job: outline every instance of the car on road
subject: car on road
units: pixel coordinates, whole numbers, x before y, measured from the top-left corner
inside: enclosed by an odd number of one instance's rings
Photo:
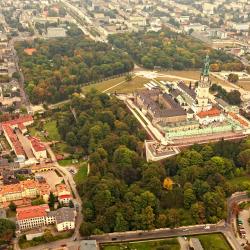
[[[182,232],[188,231],[190,229],[186,228],[182,230],[184,231]]]
[[[210,226],[209,225],[205,225],[204,229],[207,230],[211,229],[210,228]]]

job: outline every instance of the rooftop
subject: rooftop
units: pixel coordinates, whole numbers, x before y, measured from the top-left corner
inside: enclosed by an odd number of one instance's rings
[[[68,222],[71,221],[71,222],[75,220],[75,212],[74,208],[67,207],[64,207],[60,208],[58,210],[52,211],[49,213],[49,216],[54,216],[56,220],[56,223],[59,224],[64,222]]]
[[[40,140],[40,139],[33,137],[30,136],[29,139],[34,150],[34,151],[39,152],[46,150],[46,149],[44,145]]]
[[[49,211],[49,206],[46,204],[42,205],[36,206],[30,206],[21,208],[17,208],[17,212],[16,216],[17,220],[23,220],[27,219],[43,217],[47,216],[47,212]]]
[[[154,113],[155,117],[160,117],[165,116],[169,117],[186,115],[186,111],[171,97],[171,95],[164,93],[159,89],[155,89],[153,90],[146,90],[140,91],[139,90],[138,95],[146,106]]]
[[[211,109],[207,111],[201,111],[201,112],[196,115],[201,118],[212,117],[219,116],[221,114],[220,110],[214,107],[214,108]]]
[[[181,89],[194,99],[196,98],[196,94],[194,90],[194,89],[189,88],[183,81],[181,81],[178,83],[178,87]]]

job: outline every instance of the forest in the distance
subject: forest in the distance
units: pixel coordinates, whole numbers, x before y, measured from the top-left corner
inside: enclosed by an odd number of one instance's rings
[[[155,67],[171,70],[171,69],[178,70],[193,69],[202,67],[205,56],[209,54],[212,64],[210,69],[215,71],[224,70],[241,70],[245,67],[241,63],[221,50],[216,50],[209,47],[204,43],[188,35],[175,33],[166,28],[158,32],[142,32],[132,33],[114,34],[109,36],[109,42],[114,46],[127,52],[137,64],[149,69],[153,69]]]
[[[135,63],[148,69],[152,69],[158,67],[169,70],[180,70],[194,68],[198,69],[202,67],[204,58],[209,53],[211,60],[211,69],[217,71],[221,69],[233,70],[238,70],[242,69],[243,65],[222,51],[218,50],[213,50],[200,41],[196,40],[189,36],[174,33],[166,29],[159,32],[154,32],[142,33],[144,32],[109,35],[109,43],[94,42],[79,34],[74,36],[61,39],[43,40],[36,40],[33,42],[22,42],[17,44],[16,47],[20,61],[20,65],[25,78],[25,88],[30,98],[31,102],[35,104],[44,103],[55,103],[69,98],[73,93],[81,91],[81,86],[98,81],[108,77],[125,73],[133,70]],[[35,50],[31,56],[24,52],[26,48],[34,48]]]
[[[36,40],[32,43],[24,42],[17,44],[16,48],[19,56],[20,64],[25,80],[25,88],[30,98],[31,102],[35,104],[42,103],[55,103],[69,98],[72,93],[80,92],[80,86],[93,81],[107,77],[124,73],[132,70],[134,66],[132,59],[122,51],[117,49],[113,49],[110,44],[95,42],[80,36],[78,37],[69,37],[61,39],[41,40]],[[33,48],[36,50],[31,56],[24,52],[26,48]]]

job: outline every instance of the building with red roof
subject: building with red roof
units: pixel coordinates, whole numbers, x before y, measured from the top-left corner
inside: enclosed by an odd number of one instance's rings
[[[73,198],[71,194],[66,194],[58,196],[58,200],[60,203],[61,204],[68,205],[72,199]]]
[[[214,107],[211,109],[206,111],[202,111],[196,114],[197,118],[198,119],[200,124],[205,125],[207,125],[214,122],[223,122],[225,118],[223,114],[222,114],[220,110]]]
[[[22,208],[17,208],[16,212],[16,220],[19,230],[22,231],[29,230],[33,228],[41,227],[46,226],[51,224],[55,224],[58,231],[73,230],[75,227],[75,219],[76,213],[74,208],[65,207],[59,208],[60,209],[54,211],[50,211],[49,206],[46,204],[42,205],[34,206],[30,206]]]
[[[45,145],[41,142],[41,140],[35,137],[31,137],[30,135],[29,139],[31,147],[33,153],[37,160],[38,159],[46,159],[47,157],[47,153]]]
[[[48,224],[47,214],[50,210],[48,205],[46,204],[42,205],[36,206],[30,206],[21,208],[17,208],[16,213],[16,218],[17,224],[20,230],[28,230],[33,228],[45,226],[45,225],[50,224],[49,222]],[[53,223],[54,221],[53,219],[51,223]]]
[[[8,121],[1,123],[1,127],[4,134],[8,142],[18,158],[22,158],[24,161],[25,157],[25,152],[21,143],[18,139],[17,135],[16,135],[14,130],[18,128],[23,133],[27,132],[26,126],[31,125],[33,122],[33,117],[30,115],[25,115],[13,120]]]
[[[15,201],[27,199],[33,199],[37,197],[38,196],[43,197],[44,201],[48,201],[49,195],[51,190],[49,184],[45,182],[42,183],[36,180],[24,180],[19,183],[7,185],[1,185],[0,188],[0,206],[3,206],[3,204],[9,201]]]

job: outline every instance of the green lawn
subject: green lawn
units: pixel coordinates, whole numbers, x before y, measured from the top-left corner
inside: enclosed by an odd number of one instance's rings
[[[136,90],[139,89],[144,88],[144,84],[149,82],[150,80],[143,77],[138,76],[134,77],[131,81],[127,82],[125,81],[125,77],[123,76],[124,77],[120,77],[112,79],[94,84],[89,85],[82,88],[83,93],[85,93],[89,91],[93,88],[97,89],[97,90],[102,92],[104,91],[107,93],[112,93],[116,92],[121,93],[131,93]],[[121,83],[120,85],[116,86],[114,86],[118,84]]]
[[[60,140],[60,136],[59,133],[57,129],[56,122],[55,120],[49,120],[51,121],[47,121],[44,126],[44,131],[45,129],[48,133],[48,138],[51,140],[58,141]]]
[[[38,128],[35,127],[29,127],[28,129],[31,136],[37,137],[38,138],[42,140],[42,141],[46,141],[46,140],[43,133],[36,129]]]
[[[72,160],[73,159],[66,159],[58,161],[59,165],[64,166],[66,166],[73,165]]]
[[[125,76],[121,76],[123,77],[119,77],[108,80],[102,81],[98,83],[87,85],[89,86],[84,86],[82,89],[82,90],[84,93],[88,92],[93,88],[94,88],[100,91],[104,91],[104,90],[113,86],[125,80]]]
[[[46,140],[44,133],[38,130],[38,128],[34,126],[33,127],[29,127],[29,133],[33,136],[40,138],[43,141],[49,141],[53,140],[54,141],[58,141],[60,140],[60,136],[57,129],[56,122],[55,120],[49,120],[48,122],[47,120],[45,124],[44,124],[42,129],[45,131],[45,129],[48,133],[48,137]]]
[[[230,246],[222,234],[217,233],[217,234],[199,235],[193,237],[197,237],[200,241],[204,249],[205,250],[231,250],[231,248]]]
[[[106,92],[111,93],[117,92],[120,93],[131,93],[137,90],[144,88],[144,84],[148,83],[150,80],[146,78],[138,76],[137,76],[131,80],[132,81],[122,83],[122,84],[113,88],[109,91]]]
[[[81,184],[87,176],[87,170],[88,172],[87,163],[84,163],[79,167],[78,171],[74,177],[74,179],[76,183],[76,185],[81,185]]]
[[[230,180],[230,183],[233,184],[237,185],[241,184],[239,185],[245,184],[250,185],[250,176],[243,176],[241,177],[236,177]]]
[[[169,250],[180,250],[180,246],[177,240],[178,239],[169,239],[165,240],[152,241],[138,242],[127,243],[117,244],[113,244],[105,246],[104,246],[100,249],[107,250],[121,250],[125,249],[130,250],[156,250],[160,249]]]

